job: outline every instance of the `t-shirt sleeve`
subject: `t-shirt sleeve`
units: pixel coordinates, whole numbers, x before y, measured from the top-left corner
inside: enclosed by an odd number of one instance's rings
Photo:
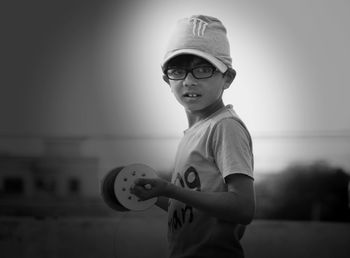
[[[216,126],[213,135],[212,147],[213,151],[213,155],[216,163],[218,167],[224,178],[232,174],[244,174],[252,178],[253,178],[253,160],[252,143],[250,135],[246,128],[237,121],[231,118],[227,118],[220,121]]]

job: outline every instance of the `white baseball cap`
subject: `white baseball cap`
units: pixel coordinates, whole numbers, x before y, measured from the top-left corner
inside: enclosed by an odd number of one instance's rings
[[[230,55],[230,48],[226,33],[226,29],[220,20],[214,17],[202,15],[193,15],[193,16],[179,20],[167,46],[167,50],[161,65],[163,72],[166,68],[166,65],[169,60],[179,55],[186,54],[190,54],[198,56],[206,60],[215,66],[222,73],[226,72],[228,68],[232,68],[232,59]]]

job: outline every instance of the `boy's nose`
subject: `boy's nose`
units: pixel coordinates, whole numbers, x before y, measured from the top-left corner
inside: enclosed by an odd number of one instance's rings
[[[189,73],[188,71],[188,73],[184,79],[183,81],[183,85],[186,86],[190,86],[197,85],[197,80],[190,71]]]

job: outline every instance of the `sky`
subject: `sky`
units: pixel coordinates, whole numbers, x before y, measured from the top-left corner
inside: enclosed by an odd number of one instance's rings
[[[344,0],[249,1],[186,1],[182,0],[172,1],[151,0],[147,1],[36,1],[17,2],[9,5],[4,17],[6,23],[2,53],[5,72],[2,81],[0,100],[0,134],[2,138],[19,136],[90,137],[94,139],[105,139],[111,137],[115,139],[134,138],[178,139],[188,125],[183,108],[178,104],[162,77],[160,65],[171,30],[178,19],[195,14],[205,14],[218,17],[227,28],[234,68],[237,72],[237,76],[231,87],[225,92],[224,103],[233,105],[257,141],[271,137],[343,137],[349,142],[350,133],[349,100],[350,92],[348,71],[350,57],[349,2]],[[258,145],[258,151],[265,152]],[[345,153],[350,148],[344,146]]]

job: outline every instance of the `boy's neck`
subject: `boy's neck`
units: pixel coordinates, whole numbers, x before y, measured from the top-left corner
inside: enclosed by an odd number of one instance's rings
[[[189,128],[191,127],[198,122],[208,117],[217,111],[225,106],[222,99],[220,99],[215,102],[202,110],[194,111],[186,110],[186,113],[188,121]]]

